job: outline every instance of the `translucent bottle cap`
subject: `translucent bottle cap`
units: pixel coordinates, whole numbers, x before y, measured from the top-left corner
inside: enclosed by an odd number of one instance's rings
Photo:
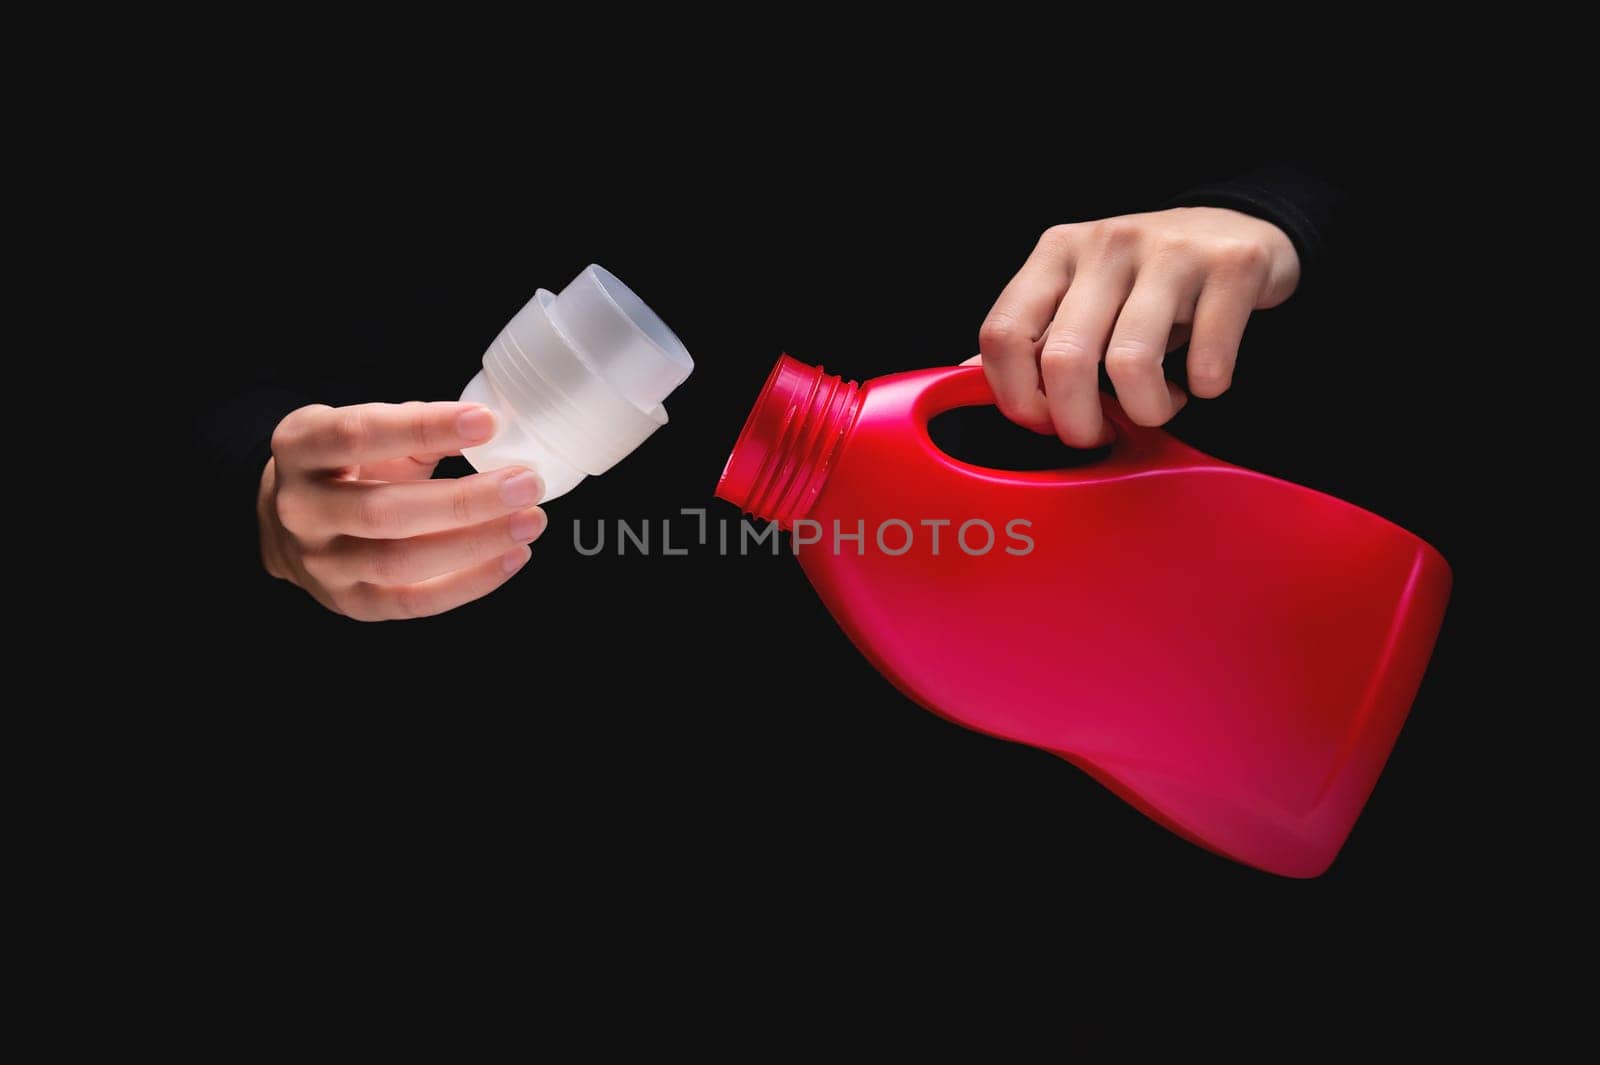
[[[603,267],[591,264],[544,307],[549,319],[613,388],[642,411],[655,407],[689,376],[694,366],[688,351],[671,329],[634,292]]]
[[[591,264],[557,295],[541,288],[503,328],[483,355],[483,369],[462,395],[490,406],[501,419],[501,429],[489,443],[462,452],[480,470],[523,464],[540,472],[550,492],[567,491],[585,476],[599,475],[624,458],[668,420],[663,400],[693,372],[693,361],[683,344],[649,307],[611,273]]]

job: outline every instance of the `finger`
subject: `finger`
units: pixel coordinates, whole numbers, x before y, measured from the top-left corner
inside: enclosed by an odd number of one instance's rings
[[[341,536],[305,562],[330,575],[330,580],[361,581],[382,585],[410,584],[468,568],[500,557],[520,545],[533,542],[547,528],[547,515],[536,506],[508,516],[465,528],[396,540],[370,540]]]
[[[1168,393],[1174,415],[1185,407],[1190,399],[1189,394],[1184,391],[1182,387],[1170,380],[1163,379]]]
[[[994,304],[979,331],[981,361],[1000,410],[1017,423],[1043,431],[1049,431],[1049,409],[1043,392],[1038,365],[1039,343],[1071,281],[1073,243],[1054,229],[1045,236]]]
[[[982,361],[982,357],[980,353],[979,355],[974,355],[962,361],[959,365],[981,365]]]
[[[1182,304],[1193,301],[1194,291],[1189,282],[1165,276],[1150,275],[1138,278],[1119,316],[1106,351],[1106,368],[1124,412],[1136,424],[1150,426],[1163,424],[1177,411],[1163,375],[1163,357]]]
[[[1202,398],[1216,398],[1230,387],[1238,351],[1256,296],[1246,287],[1209,285],[1199,294],[1187,361],[1187,373],[1190,392]]]
[[[1077,279],[1066,295],[1044,341],[1039,363],[1050,415],[1056,433],[1065,444],[1080,448],[1097,447],[1109,442],[1113,434],[1102,415],[1098,386],[1098,368],[1115,321],[1129,290],[1132,278],[1121,270],[1110,270]]]
[[[486,441],[494,434],[494,415],[481,405],[450,402],[398,404],[372,403],[338,408],[322,407],[301,408],[284,419],[273,436],[273,452],[281,463],[301,470],[344,469],[412,455],[439,454]]]
[[[526,469],[510,468],[456,479],[385,483],[332,480],[313,480],[306,487],[325,529],[333,533],[369,539],[402,539],[474,525],[535,505],[542,497],[545,488],[537,475]]]
[[[431,477],[438,463],[447,455],[436,453],[431,455],[408,456],[363,465],[359,468],[358,479],[378,481],[399,481],[426,480]]]
[[[1185,406],[1189,400],[1189,395],[1177,384],[1169,380],[1164,380],[1172,405],[1174,415]]]
[[[396,620],[425,617],[443,613],[486,595],[501,586],[527,562],[532,553],[527,546],[520,546],[501,556],[462,570],[409,585],[387,586],[360,583],[341,597],[341,604],[349,615],[360,620]]]

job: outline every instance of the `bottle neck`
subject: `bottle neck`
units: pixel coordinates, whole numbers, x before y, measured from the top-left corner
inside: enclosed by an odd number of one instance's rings
[[[821,490],[861,406],[862,386],[783,355],[774,367],[743,428],[719,480],[715,495],[764,520],[774,520],[785,526],[807,515]]]

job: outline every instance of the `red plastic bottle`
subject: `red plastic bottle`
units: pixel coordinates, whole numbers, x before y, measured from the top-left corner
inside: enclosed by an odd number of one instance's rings
[[[1316,877],[1332,862],[1375,784],[1422,679],[1447,603],[1452,575],[1440,554],[1416,536],[1369,512],[1323,494],[1215,460],[1156,430],[1134,426],[1107,400],[1118,436],[1104,462],[1042,473],[973,467],[938,450],[927,433],[928,420],[947,409],[994,402],[980,367],[952,367],[909,372],[855,384],[783,356],[773,370],[729,458],[716,495],[795,533],[801,567],[845,632],[879,670],[918,704],[970,728],[1058,753],[1171,830],[1228,857],[1284,876]]]

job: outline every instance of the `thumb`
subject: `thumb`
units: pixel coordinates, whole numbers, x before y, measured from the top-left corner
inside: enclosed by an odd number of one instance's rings
[[[394,458],[362,465],[359,471],[360,479],[386,482],[430,480],[438,463],[445,455],[441,453]]]
[[[1172,402],[1172,411],[1174,415],[1184,407],[1189,402],[1189,395],[1177,384],[1167,379],[1165,383]]]

